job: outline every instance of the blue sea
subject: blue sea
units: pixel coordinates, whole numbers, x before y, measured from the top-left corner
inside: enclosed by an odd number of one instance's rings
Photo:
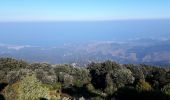
[[[169,19],[165,19],[163,20],[131,20],[99,21],[69,21],[47,22],[0,22],[0,43],[13,44],[21,44],[34,45],[49,46],[61,45],[67,43],[83,43],[97,41],[116,41],[120,42],[123,41],[127,41],[131,39],[142,38],[166,38],[170,39],[170,21]]]

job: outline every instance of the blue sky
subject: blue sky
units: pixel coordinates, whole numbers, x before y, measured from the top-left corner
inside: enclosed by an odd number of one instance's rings
[[[169,19],[170,17],[170,0],[1,0],[0,3],[0,21],[51,21],[72,20],[102,20],[133,19]]]

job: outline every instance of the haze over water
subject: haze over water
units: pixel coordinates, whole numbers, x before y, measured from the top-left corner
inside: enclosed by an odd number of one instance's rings
[[[133,39],[145,38],[164,39],[169,39],[170,37],[170,20],[166,19],[164,20],[129,20],[107,21],[69,21],[47,22],[1,22],[0,24],[1,38],[0,36],[1,43],[12,44],[17,44],[46,46],[50,46],[61,45],[67,43],[83,43],[87,42],[104,41],[113,41],[122,42],[127,41]]]

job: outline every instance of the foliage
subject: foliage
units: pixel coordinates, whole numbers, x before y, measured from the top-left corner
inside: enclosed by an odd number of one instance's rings
[[[36,74],[36,77],[44,84],[52,84],[56,83],[58,79],[57,78],[55,74],[56,73],[50,74],[48,74],[50,73],[41,69],[37,69],[35,70]]]
[[[27,76],[22,80],[20,82],[19,89],[18,87],[19,95],[19,99],[22,100],[36,100],[40,98],[41,97],[45,98],[49,98],[48,91],[49,93],[49,89],[45,87],[42,87],[42,83],[41,82],[37,80],[36,76],[33,74],[34,75]]]
[[[162,100],[169,100],[170,94],[170,68],[165,68],[154,66],[147,65],[143,64],[138,65],[130,64],[120,64],[112,61],[98,62],[100,63],[93,62],[88,65],[87,68],[76,67],[68,64],[62,64],[54,65],[46,63],[35,63],[29,64],[23,61],[10,58],[0,58],[0,82],[7,82],[8,85],[3,89],[2,93],[6,100],[36,100],[42,98],[50,99],[54,100],[59,99],[82,99],[97,100],[108,99],[123,100],[127,98],[133,98],[141,100],[138,96],[143,99],[151,98],[152,99],[156,97]]]
[[[6,74],[5,73],[4,71],[0,70],[0,82],[4,81],[5,79]]]
[[[93,92],[95,89],[93,85],[91,84],[87,84],[86,89],[87,87],[88,92],[94,93]]]
[[[7,73],[6,78],[5,80],[9,83],[7,84],[12,84],[18,81],[23,77],[25,77],[29,72],[29,74],[33,73],[33,72],[27,69],[21,69],[17,71],[11,71]]]
[[[147,82],[145,80],[141,80],[137,83],[136,88],[139,92],[146,91],[151,91],[152,89],[151,85]]]
[[[140,66],[135,65],[131,64],[125,64],[124,66],[128,69],[133,73],[133,76],[137,82],[138,81],[141,79],[145,79],[145,76]]]
[[[109,95],[112,95],[116,90],[117,92],[117,87],[113,85],[116,85],[114,84],[112,79],[111,78],[109,74],[107,74],[106,77],[106,85],[107,85],[104,91]]]
[[[29,65],[27,63],[21,60],[11,59],[13,58],[0,58],[0,67],[1,71],[7,72],[15,70],[19,70],[20,69],[25,68]]]
[[[117,63],[110,61],[105,61],[107,62],[99,63],[94,63],[90,64],[88,69],[89,69],[91,75],[92,81],[91,81],[93,85],[96,89],[100,89],[101,91],[105,91],[107,94],[112,95],[118,88],[122,87],[127,84],[132,84],[134,80],[134,78],[131,71],[125,67],[120,65]]]
[[[72,85],[78,85],[78,84],[82,86],[85,84],[90,82],[90,78],[88,70],[83,68],[76,68],[70,65],[57,65],[52,69],[54,69],[56,76],[56,77],[58,80],[58,82],[60,82],[67,86]]]
[[[170,95],[170,83],[166,85],[161,89],[163,93],[168,94],[166,95]]]
[[[37,69],[41,69],[45,71],[49,71],[49,70],[51,67],[51,65],[47,63],[32,63],[34,64],[29,64],[31,65],[27,66],[27,68],[32,70],[35,71]]]
[[[18,81],[20,77],[19,76],[19,71],[12,71],[8,73],[6,77],[8,83],[11,84],[12,84]]]
[[[20,81],[16,83],[11,85],[10,87],[10,84],[7,88],[6,86],[5,92],[5,94],[4,92],[6,98],[14,100],[37,100],[41,97],[45,98],[49,98],[49,93],[48,95],[49,89],[45,87],[43,87],[41,82],[37,80],[36,76],[33,74],[34,75],[29,75],[25,77]]]

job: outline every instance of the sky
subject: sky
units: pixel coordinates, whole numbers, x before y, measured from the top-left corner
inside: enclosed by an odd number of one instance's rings
[[[126,19],[124,20],[131,19],[170,19],[170,0],[0,0],[0,21],[69,21],[76,20],[80,21],[93,20],[119,20]]]

